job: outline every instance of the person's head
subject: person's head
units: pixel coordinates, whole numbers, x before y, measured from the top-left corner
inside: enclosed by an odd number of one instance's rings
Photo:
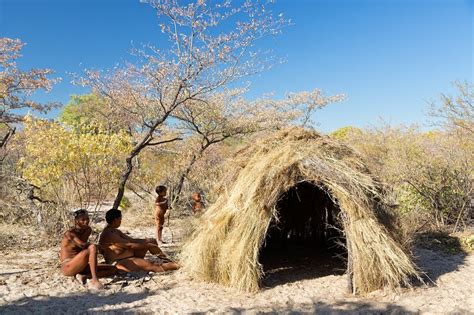
[[[201,194],[198,192],[194,192],[192,195],[192,200],[197,202],[201,201]]]
[[[107,224],[115,228],[118,228],[121,224],[122,215],[120,210],[116,209],[111,209],[107,211],[105,216]]]
[[[155,190],[158,195],[161,196],[166,196],[167,192],[167,187],[162,185],[158,185],[160,186],[157,186]]]
[[[83,229],[89,226],[90,221],[89,216],[87,210],[83,209],[79,209],[79,210],[74,211],[73,215],[74,217],[74,221],[75,227],[82,229]]]

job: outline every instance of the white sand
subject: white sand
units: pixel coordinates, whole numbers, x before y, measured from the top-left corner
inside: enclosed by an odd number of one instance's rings
[[[432,314],[467,313],[474,312],[474,255],[465,256],[455,255],[448,256],[425,249],[418,249],[419,263],[433,280],[432,284],[411,289],[401,289],[396,292],[379,290],[365,297],[355,297],[345,293],[346,283],[346,275],[330,275],[317,278],[304,279],[263,289],[258,294],[243,294],[222,286],[194,281],[180,270],[169,274],[156,274],[149,278],[143,274],[103,280],[107,288],[101,293],[89,292],[87,288],[60,274],[57,256],[58,247],[52,248],[30,251],[14,249],[0,251],[0,314],[53,313],[115,312],[124,313],[166,313],[170,314],[183,313],[261,313],[274,312],[285,313],[304,312],[327,314],[349,313],[374,314],[387,313],[392,314],[421,313]],[[139,237],[153,234],[152,227],[145,229],[134,229],[132,235]],[[172,254],[176,246],[167,246],[163,249]]]

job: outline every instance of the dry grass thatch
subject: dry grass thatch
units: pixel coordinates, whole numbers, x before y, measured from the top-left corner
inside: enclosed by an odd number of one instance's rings
[[[207,281],[215,282],[249,292],[258,290],[263,268],[259,262],[259,252],[272,218],[278,215],[276,205],[279,199],[289,189],[299,183],[305,181],[324,188],[337,204],[342,212],[344,230],[352,264],[354,292],[365,293],[387,286],[394,287],[401,285],[409,285],[410,278],[418,276],[416,268],[395,237],[385,214],[378,186],[358,156],[352,149],[316,132],[295,128],[281,131],[240,151],[230,163],[228,175],[220,186],[218,198],[201,217],[192,236],[185,244],[181,256],[181,260],[185,269],[197,278]]]

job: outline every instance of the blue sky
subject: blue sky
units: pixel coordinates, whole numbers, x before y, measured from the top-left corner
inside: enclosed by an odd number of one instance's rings
[[[319,112],[314,118],[319,124],[319,129],[326,132],[345,126],[369,127],[379,125],[381,120],[391,124],[426,124],[427,101],[437,99],[440,93],[454,93],[451,83],[456,80],[473,81],[473,1],[444,0],[277,0],[273,10],[291,19],[294,25],[285,29],[282,36],[263,42],[263,48],[272,47],[275,55],[286,59],[286,63],[276,66],[270,71],[252,78],[251,98],[272,91],[278,98],[288,92],[320,88],[328,94],[343,93],[348,97],[345,102],[331,105]],[[0,0],[0,36],[19,38],[26,43],[19,65],[23,70],[33,67],[46,67],[54,69],[64,80],[48,94],[35,96],[38,100],[67,102],[70,95],[88,91],[70,84],[69,72],[80,72],[84,68],[109,68],[127,59],[129,48],[148,42],[160,47],[158,23],[152,8],[135,0]],[[58,115],[56,110],[50,116]]]

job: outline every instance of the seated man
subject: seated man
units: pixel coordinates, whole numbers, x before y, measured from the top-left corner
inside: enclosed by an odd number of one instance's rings
[[[65,233],[61,243],[60,257],[62,273],[67,276],[75,276],[81,283],[85,284],[86,278],[91,276],[91,288],[100,289],[103,287],[98,278],[109,276],[116,274],[117,268],[111,265],[99,265],[97,262],[97,249],[95,245],[87,242],[92,230],[89,224],[90,220],[86,210],[81,209],[74,212],[74,227]]]
[[[100,236],[99,244],[107,263],[114,263],[118,269],[128,272],[138,271],[142,270],[145,271],[162,272],[170,270],[175,270],[179,268],[177,264],[168,259],[158,246],[155,239],[135,239],[130,237],[119,230],[122,218],[121,211],[116,209],[112,209],[106,212],[106,220],[107,224]],[[155,255],[163,261],[162,263],[155,263],[145,259],[144,258],[147,252]]]

